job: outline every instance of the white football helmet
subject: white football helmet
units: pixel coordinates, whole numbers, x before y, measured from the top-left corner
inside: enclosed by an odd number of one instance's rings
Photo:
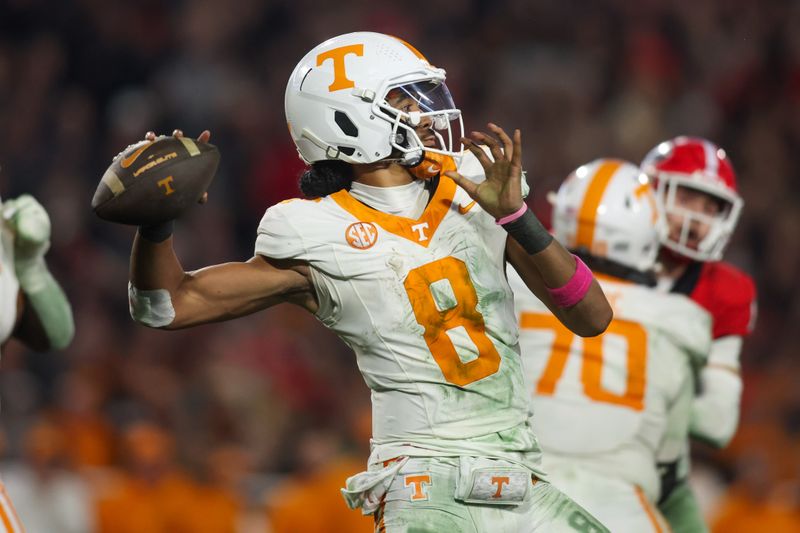
[[[659,240],[666,230],[664,219],[646,175],[636,166],[628,162],[612,159],[598,159],[576,169],[562,184],[553,199],[553,231],[556,238],[566,247],[575,251],[582,251],[596,257],[606,259],[645,273],[654,267],[659,247]]]
[[[460,110],[456,108],[445,84],[445,70],[434,67],[412,46],[398,38],[378,33],[356,32],[332,38],[315,47],[298,63],[289,80],[285,95],[285,109],[289,130],[302,159],[308,163],[334,158],[349,163],[370,163],[393,157],[404,164],[412,166],[422,160],[424,151],[457,157],[462,150],[463,123]],[[426,122],[430,122],[430,135],[423,141],[414,128]],[[399,109],[389,105],[387,99],[403,102]]]

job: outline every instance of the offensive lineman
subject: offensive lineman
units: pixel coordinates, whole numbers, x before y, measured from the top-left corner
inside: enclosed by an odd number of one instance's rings
[[[16,338],[35,350],[64,349],[70,342],[75,332],[71,308],[62,289],[49,272],[44,257],[49,247],[51,227],[49,218],[44,208],[31,196],[24,195],[0,203],[0,352],[10,338]],[[0,481],[0,533],[21,533],[23,528],[4,487]]]
[[[753,280],[734,266],[721,260],[727,243],[735,228],[743,203],[737,189],[735,172],[725,152],[706,139],[682,136],[666,141],[653,148],[640,165],[642,170],[649,175],[665,210],[669,231],[663,236],[660,260],[663,268],[659,274],[659,286],[662,290],[688,295],[712,315],[713,341],[707,364],[700,372],[698,394],[692,405],[690,424],[691,436],[721,448],[731,440],[737,428],[742,387],[740,371],[740,356],[743,340],[753,329],[756,314],[756,294]],[[707,531],[701,512],[688,483],[689,465],[689,443],[685,440],[680,460],[663,464],[663,492],[659,507],[676,533],[701,533]]]
[[[373,439],[368,471],[350,478],[343,492],[350,506],[374,515],[378,532],[497,531],[606,531],[596,520],[541,478],[538,446],[527,420],[528,403],[521,369],[511,292],[504,275],[506,254],[528,286],[577,335],[599,335],[611,319],[611,308],[586,266],[557,244],[525,206],[521,194],[521,138],[518,130],[511,139],[497,126],[489,125],[495,136],[473,132],[470,139],[461,136],[461,116],[444,84],[444,70],[432,67],[416,49],[395,37],[365,32],[338,36],[317,46],[299,62],[288,83],[285,103],[290,132],[302,158],[312,166],[300,182],[305,191],[313,190],[320,198],[284,202],[268,209],[259,226],[254,257],[247,262],[222,264],[186,273],[172,250],[171,224],[140,228],[133,246],[129,289],[132,317],[148,326],[172,329],[239,317],[284,301],[301,305],[334,331],[355,351],[358,365],[373,395]],[[469,149],[464,157],[456,150],[459,140]],[[487,145],[491,159],[478,143]]]
[[[614,308],[615,318],[602,336],[581,340],[556,321],[512,272],[510,278],[521,326],[520,345],[528,385],[532,390],[532,425],[543,451],[543,465],[553,484],[589,511],[613,532],[645,533],[667,531],[665,521],[655,507],[660,487],[656,458],[670,429],[683,439],[688,431],[687,414],[694,390],[693,367],[704,361],[710,345],[710,317],[701,307],[684,296],[658,293],[653,271],[664,223],[647,179],[634,164],[612,159],[600,159],[580,167],[567,178],[554,197],[553,234],[591,267]],[[682,430],[669,423],[673,419],[685,421]]]

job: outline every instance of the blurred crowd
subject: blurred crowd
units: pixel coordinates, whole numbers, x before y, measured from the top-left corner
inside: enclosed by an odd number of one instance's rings
[[[746,208],[726,258],[754,276],[759,290],[759,322],[743,353],[745,385],[741,427],[733,443],[724,451],[696,448],[693,481],[715,531],[799,531],[800,521],[800,358],[796,359],[800,318],[800,187],[800,20],[800,3],[790,0],[600,0],[409,0],[405,2],[281,0],[68,0],[7,0],[0,5],[0,195],[5,198],[31,192],[48,208],[55,228],[49,262],[73,304],[78,335],[65,353],[34,354],[13,343],[4,350],[0,378],[3,478],[29,532],[250,532],[371,531],[371,521],[347,509],[337,491],[345,477],[364,468],[370,431],[369,395],[348,349],[304,311],[286,306],[231,323],[167,333],[136,326],[128,317],[126,283],[132,228],[101,223],[88,208],[94,189],[113,156],[151,130],[169,134],[176,126],[193,136],[208,127],[223,159],[207,205],[194,209],[176,228],[177,251],[186,269],[251,257],[258,219],[270,204],[299,195],[296,182],[302,167],[284,126],[283,93],[290,71],[307,50],[330,35],[366,29],[402,36],[448,72],[448,84],[470,130],[490,121],[523,131],[524,163],[533,186],[532,205],[543,218],[549,215],[545,197],[573,168],[599,156],[615,156],[638,162],[657,142],[682,133],[707,137],[725,148],[737,169]]]

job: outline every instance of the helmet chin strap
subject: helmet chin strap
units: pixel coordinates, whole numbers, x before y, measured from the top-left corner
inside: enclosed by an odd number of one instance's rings
[[[418,149],[411,152],[404,153],[401,158],[400,164],[407,167],[415,167],[423,163],[424,159],[424,152],[422,149]]]
[[[415,167],[423,162],[425,153],[422,148],[416,148],[406,152],[400,152],[395,160],[401,165],[407,167]],[[394,140],[396,144],[405,148],[408,148],[409,136],[406,134],[399,131],[395,134],[395,138]]]

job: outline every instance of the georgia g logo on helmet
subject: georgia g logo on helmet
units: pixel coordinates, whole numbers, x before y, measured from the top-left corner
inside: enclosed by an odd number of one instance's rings
[[[290,133],[302,159],[309,164],[331,158],[358,165],[392,158],[403,164],[413,165],[421,161],[424,152],[455,156],[462,151],[463,124],[460,110],[456,108],[445,82],[445,70],[432,66],[413,46],[393,36],[369,32],[356,32],[335,37],[320,44],[307,53],[294,70],[288,82],[285,97],[285,110]]]

